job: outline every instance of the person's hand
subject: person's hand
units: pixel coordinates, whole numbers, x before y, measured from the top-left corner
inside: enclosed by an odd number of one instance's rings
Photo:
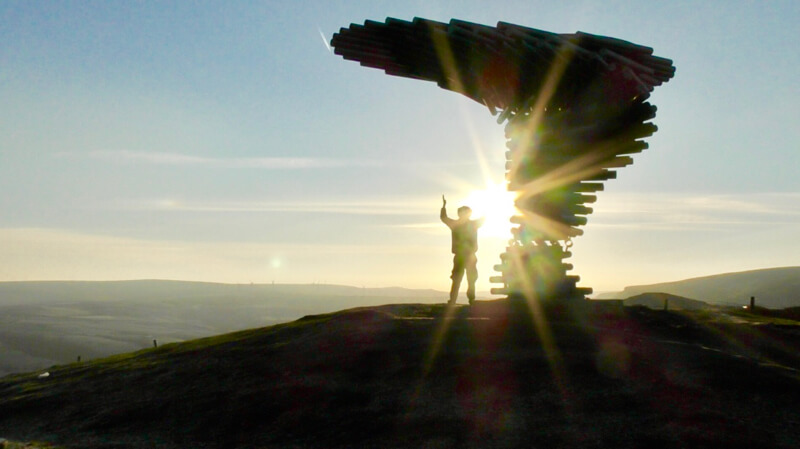
[[[446,207],[446,202],[445,195],[442,195],[443,204],[442,206],[443,208]]]

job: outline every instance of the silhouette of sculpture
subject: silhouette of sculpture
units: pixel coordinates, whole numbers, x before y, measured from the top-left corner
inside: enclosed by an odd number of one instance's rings
[[[478,229],[484,222],[484,218],[471,221],[471,208],[464,206],[457,208],[458,219],[452,219],[447,216],[446,207],[446,198],[442,196],[443,203],[440,213],[440,220],[451,229],[451,250],[454,255],[452,272],[451,277],[452,281],[448,304],[455,304],[461,282],[466,271],[468,286],[466,294],[471,305],[475,299],[475,285],[478,274],[476,253],[478,249],[478,243],[477,239]]]
[[[618,39],[584,33],[558,34],[502,22],[493,27],[457,20],[444,23],[417,18],[409,22],[388,17],[385,23],[370,21],[341,29],[330,41],[335,53],[364,66],[382,69],[386,74],[436,82],[438,86],[464,95],[486,106],[499,123],[505,122],[508,190],[519,192],[515,203],[521,215],[512,217],[512,240],[495,269],[502,274],[489,279],[502,285],[491,292],[529,300],[582,299],[593,290],[577,287],[579,276],[566,276],[572,265],[562,261],[571,256],[572,239],[584,233],[577,227],[585,225],[592,209],[584,204],[596,201],[594,193],[603,190],[603,181],[617,177],[614,170],[633,163],[630,156],[649,147],[643,140],[658,129],[651,123],[657,108],[646,101],[653,89],[675,76],[673,61],[653,55],[653,49]]]

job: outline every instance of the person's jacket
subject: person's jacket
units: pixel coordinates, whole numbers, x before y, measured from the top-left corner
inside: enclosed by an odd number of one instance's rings
[[[440,214],[440,218],[442,222],[448,226],[451,230],[452,241],[451,250],[453,254],[473,254],[477,252],[478,246],[477,232],[479,227],[483,224],[484,218],[475,220],[463,219],[452,219],[447,216],[446,208],[442,207]]]

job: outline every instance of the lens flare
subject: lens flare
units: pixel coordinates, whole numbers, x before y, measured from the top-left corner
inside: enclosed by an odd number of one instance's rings
[[[464,200],[463,204],[469,206],[472,210],[472,219],[484,217],[485,221],[480,231],[482,236],[501,237],[510,237],[510,232],[512,225],[509,219],[513,216],[519,214],[515,206],[516,193],[507,191],[505,184],[495,184],[489,180],[485,189],[471,191]]]

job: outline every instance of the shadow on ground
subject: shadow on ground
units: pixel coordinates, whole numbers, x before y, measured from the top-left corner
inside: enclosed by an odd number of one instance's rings
[[[534,313],[522,302],[500,300],[476,303],[473,307],[414,304],[379,306],[306,317],[295,322],[160,347],[86,363],[52,367],[44,379],[37,373],[0,378],[0,436],[16,440],[42,440],[73,448],[283,447],[602,448],[675,447],[796,448],[800,431],[800,384],[798,380],[800,336],[796,326],[761,326],[717,320],[708,313],[654,311],[640,307],[626,308],[613,302],[576,307],[546,306]]]

